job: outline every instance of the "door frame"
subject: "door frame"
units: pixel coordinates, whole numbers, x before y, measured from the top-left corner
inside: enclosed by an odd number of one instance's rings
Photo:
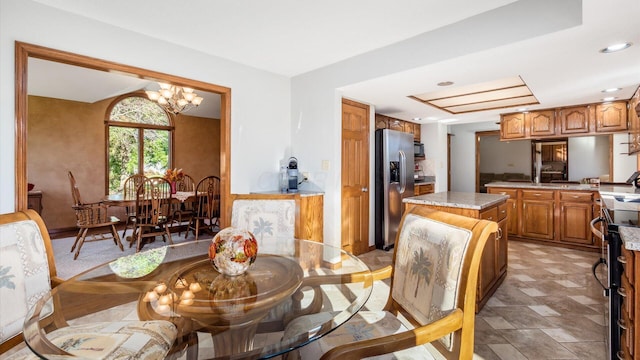
[[[227,200],[230,193],[230,161],[231,89],[226,87],[127,65],[22,42],[16,41],[15,46],[15,139],[16,143],[15,148],[16,157],[15,166],[15,211],[22,211],[28,209],[27,172],[27,141],[28,107],[27,103],[28,95],[28,61],[30,57],[108,72],[124,73],[144,79],[166,82],[208,92],[216,93],[220,95],[221,108],[220,113],[220,163],[221,197],[221,227],[229,223],[230,215],[230,205]]]

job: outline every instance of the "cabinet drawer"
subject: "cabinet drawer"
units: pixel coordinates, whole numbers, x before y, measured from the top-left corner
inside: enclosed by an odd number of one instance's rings
[[[552,191],[526,190],[522,190],[522,198],[528,200],[554,200],[554,192]]]
[[[624,272],[624,274],[627,278],[631,286],[634,287],[635,285],[634,256],[633,252],[629,250],[622,246],[621,249],[621,254],[618,258],[618,262],[621,262]]]
[[[517,199],[517,189],[512,189],[494,188],[488,188],[488,193],[494,194],[507,195],[512,199]]]
[[[633,358],[634,350],[634,325],[624,308],[623,308],[621,312],[620,321],[619,319],[618,324],[621,329],[621,338],[627,345],[621,348],[627,351]]]
[[[622,308],[624,309],[631,319],[633,319],[635,314],[634,307],[635,305],[634,300],[634,288],[630,285],[626,276],[622,276],[622,286],[618,289],[618,293],[622,298]]]
[[[497,206],[499,207],[497,208],[498,212],[498,221],[505,219],[507,216],[508,206],[506,202]]]
[[[498,221],[498,207],[495,207],[485,210],[480,213],[480,219],[488,220],[493,221]]]
[[[592,202],[593,198],[593,193],[591,192],[576,192],[560,191],[560,201],[584,202]]]

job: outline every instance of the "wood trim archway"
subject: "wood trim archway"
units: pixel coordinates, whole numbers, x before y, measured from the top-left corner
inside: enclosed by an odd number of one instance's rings
[[[228,201],[230,190],[230,137],[231,89],[221,86],[140,68],[35,45],[21,42],[15,42],[15,84],[16,150],[15,177],[15,210],[19,211],[28,209],[27,184],[27,126],[28,118],[27,105],[28,59],[30,57],[73,65],[101,71],[122,73],[148,80],[166,82],[208,92],[219,94],[221,99],[220,124],[220,168],[221,190],[221,226],[228,224],[230,215]]]

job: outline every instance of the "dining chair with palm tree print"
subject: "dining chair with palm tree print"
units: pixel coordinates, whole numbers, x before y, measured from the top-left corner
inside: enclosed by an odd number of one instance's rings
[[[375,280],[391,277],[388,299],[382,311],[360,311],[344,324],[329,334],[285,355],[285,360],[300,359],[360,359],[364,358],[387,359],[434,359],[438,358],[471,360],[473,356],[477,279],[483,251],[489,237],[499,230],[496,222],[471,218],[417,206],[404,213],[395,243],[392,265],[372,272]],[[328,317],[323,311],[318,313],[299,317],[287,324],[283,338],[296,339],[301,343],[308,342],[315,335],[304,329],[322,326]],[[440,356],[433,356],[433,352],[437,352]]]

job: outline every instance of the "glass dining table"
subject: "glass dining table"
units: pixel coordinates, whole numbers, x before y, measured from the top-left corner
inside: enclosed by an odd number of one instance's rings
[[[258,240],[258,256],[247,272],[236,276],[229,276],[218,273],[207,258],[210,241],[191,242],[166,246],[123,257],[96,267],[67,280],[44,296],[30,311],[24,324],[25,341],[34,353],[45,359],[73,357],[73,348],[56,342],[56,333],[72,327],[107,321],[145,321],[162,320],[172,322],[177,330],[176,338],[165,358],[206,359],[264,359],[283,354],[318,339],[344,323],[360,310],[371,295],[373,280],[370,269],[358,258],[342,250],[318,242],[294,239],[269,243]],[[284,329],[289,322],[301,316],[322,312],[324,316],[309,316],[302,329],[296,328],[296,338],[283,338]]]

